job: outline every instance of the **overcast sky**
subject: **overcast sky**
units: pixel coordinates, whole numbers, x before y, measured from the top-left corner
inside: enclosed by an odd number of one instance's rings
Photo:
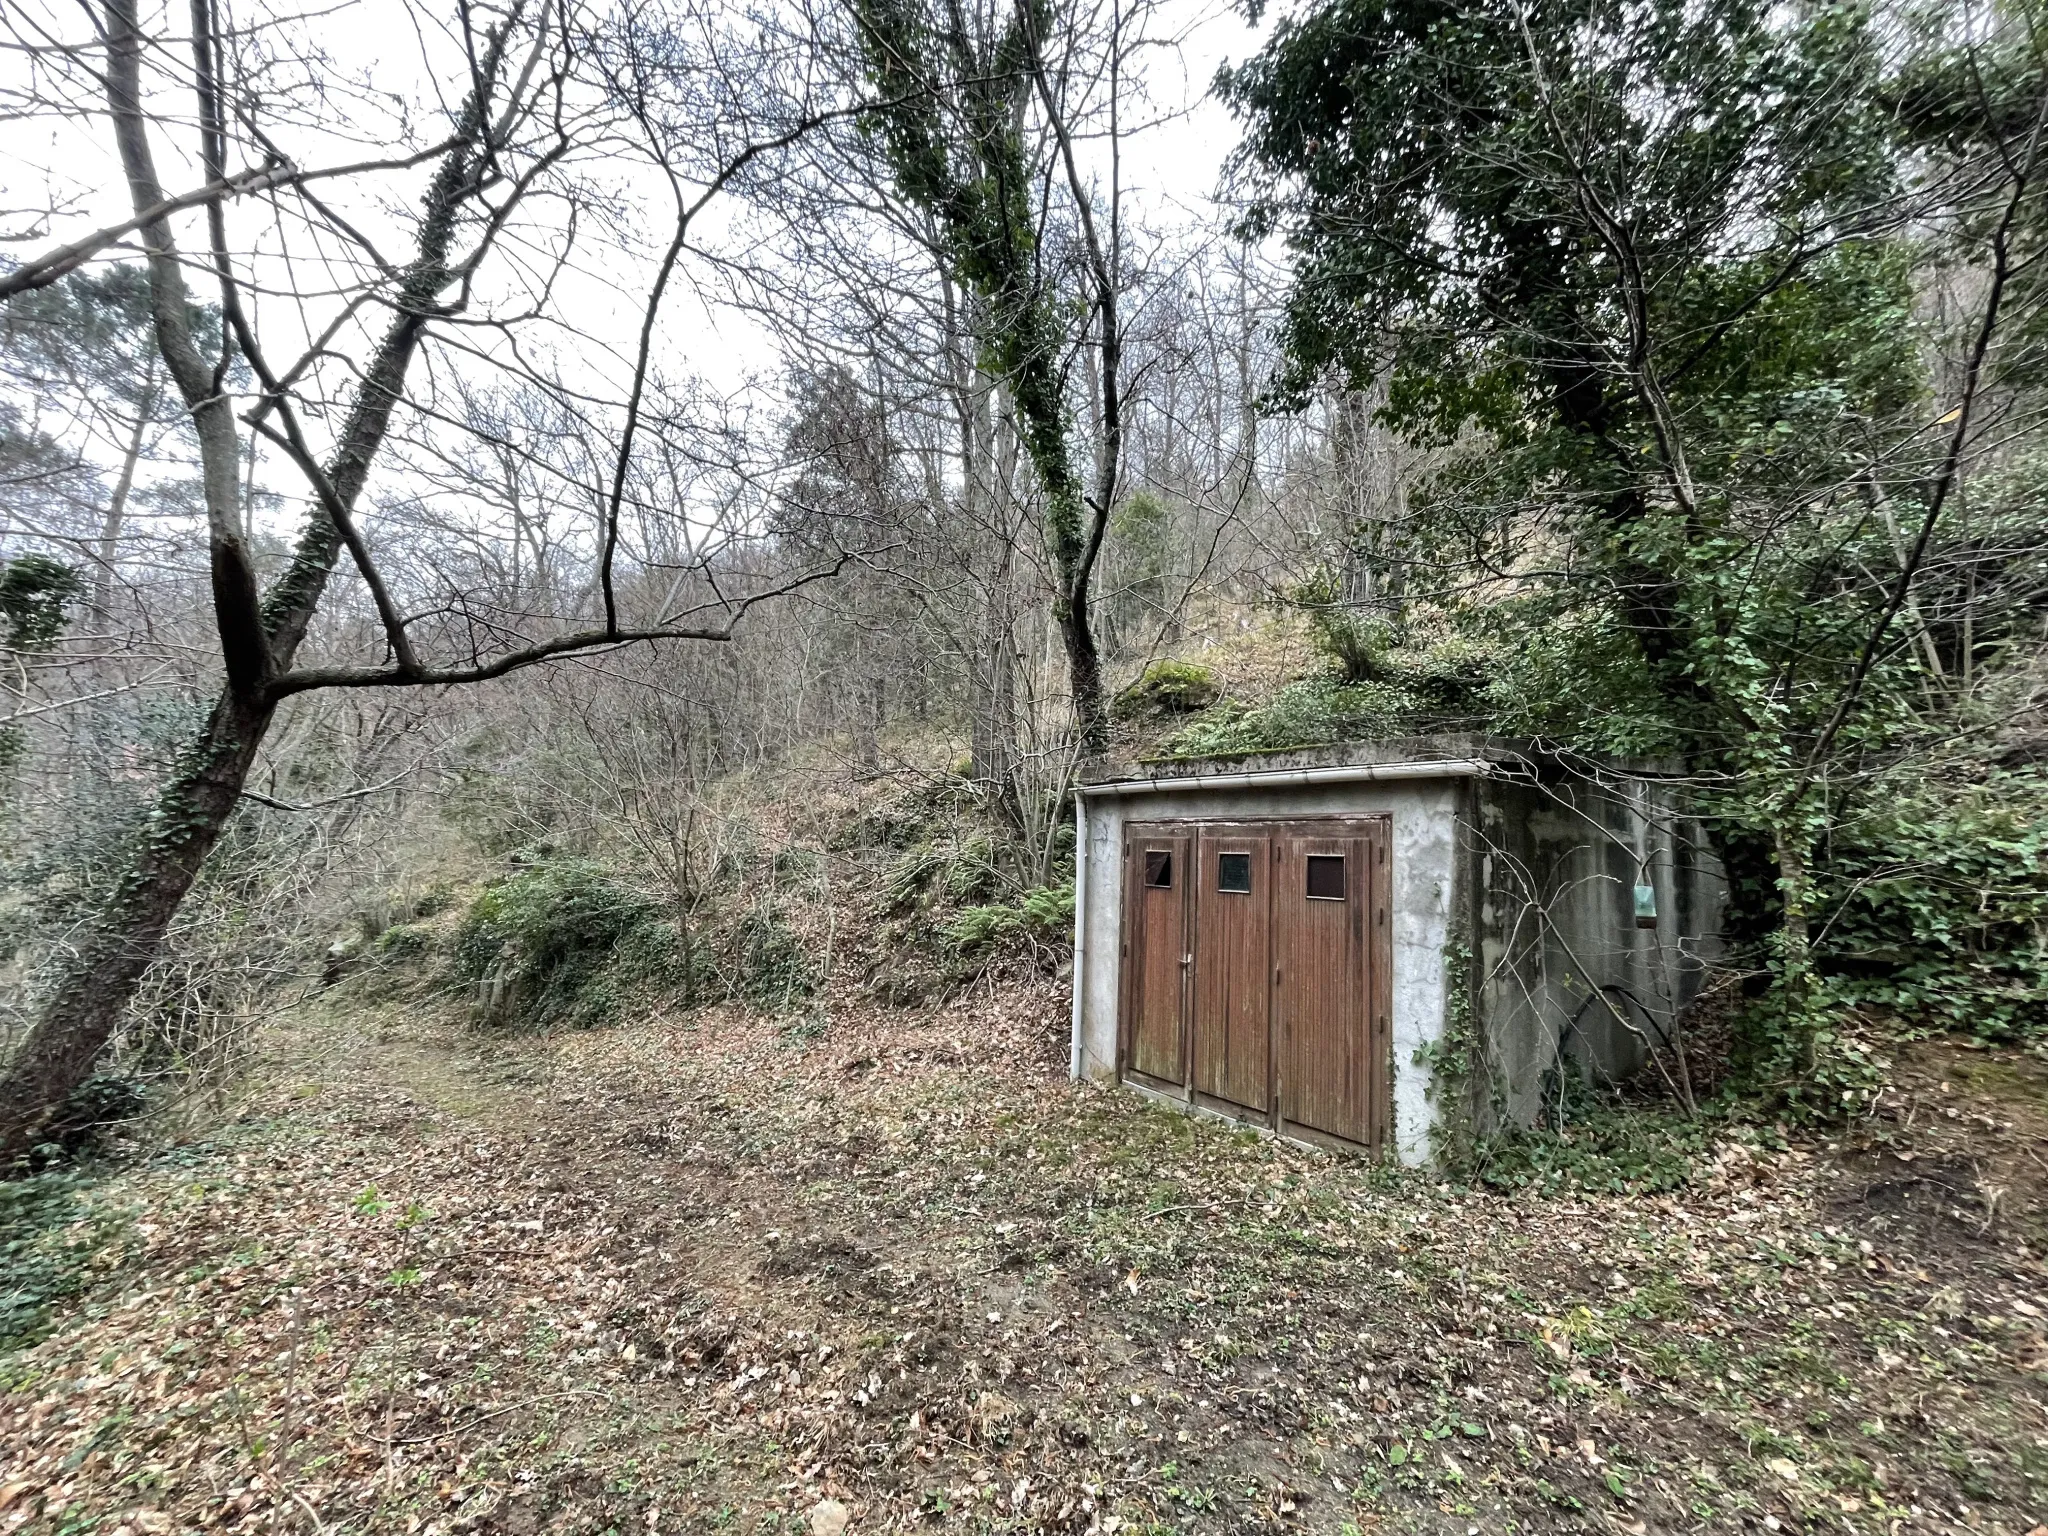
[[[1209,91],[1219,65],[1247,57],[1263,34],[1221,0],[1160,0],[1145,28],[1161,44],[1132,51],[1139,107],[1127,115],[1121,163],[1127,208],[1135,223],[1176,246],[1197,242],[1223,222],[1213,198],[1237,129]],[[425,141],[437,130],[420,113],[451,105],[461,86],[460,51],[453,38],[424,29],[450,7],[391,0],[359,0],[306,14],[302,26],[323,65],[297,87],[322,132],[283,144],[304,165],[332,164],[387,152],[413,129]],[[0,143],[0,251],[17,261],[128,215],[129,205],[92,84],[75,80],[69,90],[88,111],[17,117]],[[765,334],[744,312],[704,301],[686,273],[663,315],[661,356],[672,370],[688,370],[727,397],[748,397],[753,383],[777,381],[778,359]],[[638,325],[642,274],[586,269],[568,274],[555,297],[574,313],[574,332],[552,332],[568,367],[617,380]],[[322,189],[364,229],[399,253],[421,173],[359,190],[332,182]],[[339,306],[339,298],[258,292],[254,299],[274,357],[290,357]],[[72,0],[6,0],[15,40],[90,44],[88,12]],[[153,105],[181,121],[154,139],[160,178],[172,191],[197,185],[188,91],[179,83]],[[250,266],[262,288],[288,285],[263,280],[283,235],[259,206],[231,209],[233,239],[264,241]],[[171,68],[183,75],[185,6],[175,0],[152,17],[146,0],[144,28],[158,27]],[[0,93],[62,95],[37,81],[33,59],[18,47],[0,57]],[[644,187],[652,228],[667,217],[667,191],[654,179]],[[204,235],[195,214],[180,221],[179,236],[190,254]],[[246,1],[227,5],[230,24],[259,15]],[[311,271],[300,248],[295,281],[303,291]],[[276,83],[276,103],[290,108],[289,80]],[[606,261],[601,241],[586,248],[598,263]],[[88,47],[84,61],[97,67],[99,50]],[[62,210],[54,221],[37,217],[47,208]],[[716,240],[716,218],[704,231]]]

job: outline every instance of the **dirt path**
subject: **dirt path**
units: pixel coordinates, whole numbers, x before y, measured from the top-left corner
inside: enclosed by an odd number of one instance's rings
[[[1990,1196],[1965,1138],[1980,1113],[2001,1159],[2038,1155],[2043,1123],[2011,1124],[2009,1104],[2039,1102],[2038,1067],[1970,1061],[1996,1084],[1926,1068],[1884,1136],[1851,1159],[1730,1146],[1676,1197],[1478,1197],[1251,1138],[1061,1081],[1051,994],[1000,993],[933,1016],[845,1017],[817,1035],[739,1014],[549,1040],[480,1041],[420,1005],[364,1005],[280,1031],[261,1095],[238,1123],[103,1181],[72,1240],[100,1245],[88,1288],[47,1339],[0,1364],[0,1527],[73,1531],[739,1531],[952,1528],[986,1531],[1783,1530],[2027,1532],[2048,1515],[2048,1302],[2025,1189]]]

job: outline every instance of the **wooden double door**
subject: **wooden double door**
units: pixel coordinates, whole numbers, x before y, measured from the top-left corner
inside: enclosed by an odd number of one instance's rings
[[[1289,1134],[1379,1153],[1387,1140],[1391,1104],[1390,825],[1382,818],[1270,821],[1165,821],[1128,823],[1125,832],[1120,1052],[1127,1078]]]

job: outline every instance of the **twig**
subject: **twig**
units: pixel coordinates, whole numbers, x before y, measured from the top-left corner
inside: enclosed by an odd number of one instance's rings
[[[327,1528],[315,1509],[297,1489],[291,1489],[291,1496],[307,1514],[312,1521],[317,1533],[323,1536]]]
[[[1198,1211],[1215,1211],[1234,1206],[1248,1205],[1252,1202],[1250,1197],[1239,1199],[1165,1207],[1145,1213],[1147,1219],[1157,1219],[1166,1215]]]
[[[369,1440],[392,1447],[426,1443],[439,1438],[466,1433],[485,1422],[523,1408],[569,1397],[606,1397],[604,1393],[589,1389],[572,1389],[567,1391],[519,1401],[483,1413],[462,1424],[415,1436],[397,1437],[366,1436]]]

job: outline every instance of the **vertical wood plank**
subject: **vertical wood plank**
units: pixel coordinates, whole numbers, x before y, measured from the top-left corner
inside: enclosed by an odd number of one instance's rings
[[[1128,829],[1124,873],[1127,949],[1122,957],[1125,982],[1121,1000],[1126,1068],[1176,1086],[1186,1082],[1183,1018],[1183,964],[1191,840],[1182,829],[1163,824],[1135,824]],[[1162,853],[1170,859],[1170,885],[1155,886],[1147,884],[1147,855]]]
[[[1194,979],[1194,1084],[1197,1090],[1260,1114],[1270,1110],[1272,1032],[1267,974],[1270,964],[1270,832],[1242,826],[1202,827],[1196,840]],[[1246,858],[1250,891],[1221,890],[1220,861],[1228,855]]]

